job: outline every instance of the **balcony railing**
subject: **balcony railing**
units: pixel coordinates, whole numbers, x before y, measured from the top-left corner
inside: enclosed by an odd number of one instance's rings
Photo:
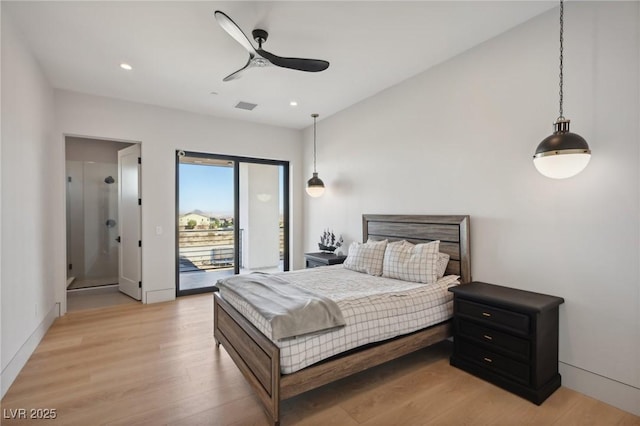
[[[217,269],[229,268],[233,268],[234,264],[234,229],[211,229],[207,230],[191,229],[179,230],[179,250],[180,272],[188,272]],[[283,228],[280,226],[280,239],[279,250],[280,260],[283,260],[284,250],[284,235]],[[240,253],[240,260],[242,263],[242,241],[243,229],[240,229],[240,244],[238,248]]]
[[[180,272],[188,272],[202,270],[226,268],[234,267],[234,229],[220,230],[210,230],[186,229],[179,231],[179,248]]]

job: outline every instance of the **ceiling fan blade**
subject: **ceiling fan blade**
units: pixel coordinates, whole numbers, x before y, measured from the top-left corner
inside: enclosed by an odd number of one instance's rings
[[[303,71],[312,72],[319,72],[327,69],[330,65],[328,61],[314,59],[296,58],[290,58],[280,57],[264,50],[258,48],[257,54],[270,61],[274,65],[286,68]]]
[[[223,79],[223,82],[226,82],[234,80],[240,78],[243,72],[247,69],[252,67],[253,66],[252,61],[253,60],[249,59],[245,66],[227,76]]]
[[[255,49],[249,40],[236,23],[229,17],[221,11],[215,11],[214,15],[218,23],[226,32],[246,49],[249,53],[252,59],[257,53]]]

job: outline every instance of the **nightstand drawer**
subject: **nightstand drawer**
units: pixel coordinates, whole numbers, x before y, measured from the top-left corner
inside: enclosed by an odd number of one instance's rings
[[[505,310],[487,305],[460,299],[456,301],[457,305],[457,313],[464,316],[506,329],[529,335],[529,316],[515,312]]]
[[[457,332],[460,336],[486,344],[490,348],[496,348],[505,352],[526,362],[530,359],[530,345],[528,340],[520,338],[488,328],[467,320],[460,319],[456,322],[458,327]]]
[[[309,260],[306,260],[306,268],[314,268],[327,265],[324,263],[323,263],[311,260],[307,259]]]
[[[462,339],[458,338],[456,342],[459,356],[518,382],[527,385],[530,381],[530,369],[529,365],[519,362],[503,356]]]

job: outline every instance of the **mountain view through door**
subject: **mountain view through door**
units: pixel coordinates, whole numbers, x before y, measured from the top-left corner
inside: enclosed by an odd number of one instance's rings
[[[186,153],[177,160],[177,273],[177,294],[182,295],[211,290],[219,278],[239,273],[284,271],[288,269],[288,245],[286,241],[288,222],[285,212],[288,205],[285,181],[288,181],[288,168],[285,163],[253,159],[243,159],[194,153]]]

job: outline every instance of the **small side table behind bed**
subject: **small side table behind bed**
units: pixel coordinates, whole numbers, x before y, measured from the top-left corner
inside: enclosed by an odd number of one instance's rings
[[[321,266],[325,266],[338,264],[342,264],[345,260],[347,256],[341,255],[337,255],[333,253],[319,252],[312,253],[304,253],[305,261],[305,268],[313,268]]]

